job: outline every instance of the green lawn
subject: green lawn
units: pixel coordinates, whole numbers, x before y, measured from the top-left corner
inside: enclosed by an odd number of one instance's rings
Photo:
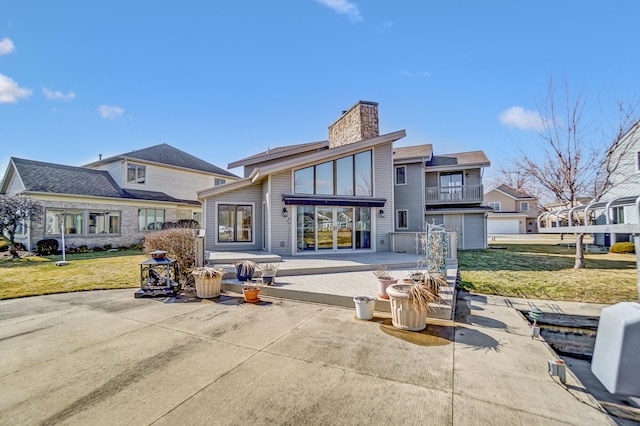
[[[638,300],[636,259],[634,254],[585,254],[587,269],[573,270],[575,250],[564,245],[546,244],[507,244],[500,244],[501,249],[462,251],[458,253],[462,284],[472,292],[517,297],[602,303]],[[0,260],[0,299],[65,292],[100,289],[135,288],[139,286],[139,264],[147,258],[141,251],[122,251],[77,254],[67,255],[70,265],[58,267],[54,262],[61,260],[60,256]]]
[[[458,254],[462,285],[473,292],[505,296],[611,304],[623,301],[638,300],[636,259],[635,254],[606,254],[585,253],[586,269],[574,270],[575,248],[564,245],[544,244],[505,244],[501,243],[486,250],[460,251]]]
[[[140,250],[128,250],[126,251],[70,254],[65,257],[70,263],[65,266],[56,266],[54,262],[61,260],[61,256],[37,257],[27,257],[19,259],[0,259],[0,299],[56,293],[87,290],[129,288],[139,287],[140,283],[139,279],[140,269],[139,264],[147,258]]]

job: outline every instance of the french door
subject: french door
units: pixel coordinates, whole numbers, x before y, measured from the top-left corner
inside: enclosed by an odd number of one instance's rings
[[[296,241],[297,252],[317,251],[322,252],[337,252],[343,250],[370,249],[371,216],[369,207],[338,207],[316,206],[298,206],[296,210]]]

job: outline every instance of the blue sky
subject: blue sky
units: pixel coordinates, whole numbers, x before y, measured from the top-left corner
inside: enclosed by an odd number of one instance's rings
[[[75,165],[165,142],[224,168],[231,162],[275,146],[327,139],[327,126],[358,100],[379,102],[381,134],[406,128],[407,136],[397,146],[433,143],[435,153],[483,150],[492,162],[492,170],[505,163],[522,147],[530,147],[539,140],[532,130],[551,76],[588,99],[595,122],[604,116],[616,121],[615,101],[637,102],[640,92],[637,18],[640,13],[640,1],[553,0],[525,1],[397,1],[369,0],[123,1],[93,2],[84,0],[32,1],[0,0],[0,170],[3,175],[10,156]]]

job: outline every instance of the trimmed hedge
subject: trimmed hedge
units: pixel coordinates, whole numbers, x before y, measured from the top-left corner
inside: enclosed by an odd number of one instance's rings
[[[633,243],[629,242],[617,242],[610,247],[609,251],[612,253],[620,253],[624,254],[629,253],[635,253],[635,247]]]

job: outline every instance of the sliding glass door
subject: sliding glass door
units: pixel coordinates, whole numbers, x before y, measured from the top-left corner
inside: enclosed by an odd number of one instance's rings
[[[296,216],[297,252],[318,251],[333,251],[361,249],[371,249],[371,207],[352,207],[298,206]]]

